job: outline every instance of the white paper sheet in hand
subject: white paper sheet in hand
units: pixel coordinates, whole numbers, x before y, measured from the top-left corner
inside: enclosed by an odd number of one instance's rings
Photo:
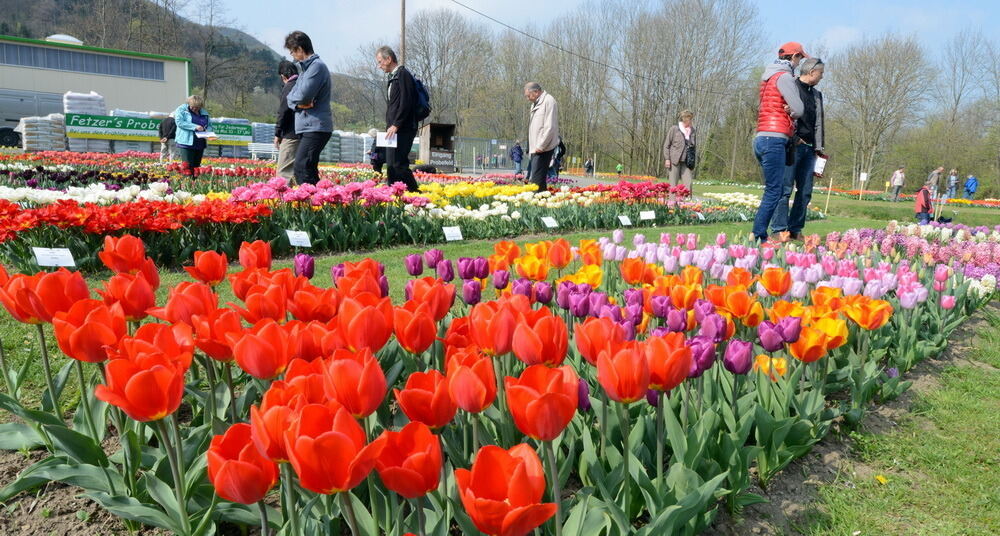
[[[827,158],[817,157],[815,161],[814,170],[814,175],[822,178],[827,162]]]
[[[218,135],[211,131],[199,131],[194,133],[197,138],[216,138],[219,136]]]
[[[398,138],[397,135],[393,135],[392,137],[387,139],[386,132],[378,132],[376,136],[376,147],[389,147],[393,148],[397,147],[397,142]]]

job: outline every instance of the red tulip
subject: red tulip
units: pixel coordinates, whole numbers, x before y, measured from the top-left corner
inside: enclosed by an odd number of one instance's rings
[[[245,422],[232,425],[223,435],[214,436],[206,453],[208,476],[218,495],[225,500],[245,504],[252,504],[262,500],[278,480],[278,467],[274,462],[261,455],[251,439],[251,426]]]
[[[195,279],[212,287],[217,285],[226,278],[228,267],[228,258],[225,253],[218,253],[214,251],[196,251],[194,254],[194,265],[183,268]]]
[[[191,325],[193,316],[207,315],[218,309],[218,297],[209,286],[198,282],[181,282],[175,287],[171,289],[166,303],[164,307],[148,309],[150,315],[170,323],[184,323]]]
[[[291,354],[300,360],[309,362],[320,359],[330,354],[326,350],[324,343],[331,332],[330,328],[326,324],[319,322],[301,322],[297,320],[293,320],[286,324],[286,330],[294,330],[297,326],[297,335],[292,341],[293,348]]]
[[[270,379],[280,374],[284,371],[292,357],[293,346],[292,341],[297,335],[298,326],[294,326],[289,329],[284,328],[271,319],[265,319],[258,323],[252,328],[242,333],[231,333],[227,335],[227,339],[232,348],[234,357],[238,365],[249,374],[260,379]]]
[[[128,273],[133,274],[139,272],[146,260],[144,244],[141,239],[131,235],[126,235],[119,237],[105,236],[103,250],[98,253],[98,257],[106,267],[115,273]]]
[[[389,298],[382,298],[369,293],[363,293],[355,296],[343,297],[337,318],[341,333],[349,349],[356,350],[367,348],[375,353],[384,346],[393,330],[393,308]]]
[[[53,319],[54,332],[59,346],[63,353],[72,358],[80,361],[96,363],[105,361],[108,357],[105,347],[117,345],[127,332],[126,322],[121,307],[117,304],[109,307],[101,301],[88,299],[76,302],[67,312],[57,313]]]
[[[327,360],[325,368],[325,383],[328,395],[342,404],[355,418],[360,419],[367,417],[376,411],[384,399],[387,391],[387,382],[379,362],[374,357],[370,350],[365,348],[359,351],[338,350]]]
[[[266,287],[255,287],[248,292],[244,300],[246,308],[242,308],[230,301],[229,306],[238,311],[243,318],[251,324],[256,323],[264,319],[271,319],[283,324],[287,319],[287,295],[283,286],[272,284]]]
[[[493,356],[507,354],[511,349],[513,333],[516,327],[516,319],[510,308],[495,302],[484,302],[474,306],[469,314],[470,334],[475,344],[488,355]]]
[[[438,487],[442,466],[442,455],[440,441],[424,423],[411,422],[397,432],[387,430],[371,444],[379,443],[381,452],[376,461],[375,467],[382,481],[387,488],[408,499],[414,499],[425,495]]]
[[[528,319],[518,323],[514,331],[512,341],[512,348],[515,356],[527,365],[543,364],[551,366],[559,366],[565,358],[568,344],[568,335],[565,321],[560,317],[553,315],[548,309],[543,307],[539,311],[542,315],[532,321]]]
[[[394,393],[401,408],[411,421],[421,422],[434,429],[442,427],[449,423],[457,411],[457,406],[450,394],[446,378],[438,371],[433,369],[426,372],[414,372],[409,376],[403,390],[394,389]]]
[[[446,316],[454,303],[456,290],[454,285],[446,283],[442,280],[428,277],[411,280],[409,300],[427,304],[435,322],[438,322]]]
[[[492,445],[483,446],[477,454],[471,469],[455,469],[455,476],[459,494],[467,513],[479,530],[488,535],[513,536],[524,536],[545,522],[555,514],[558,508],[555,503],[541,503],[546,486],[544,473],[541,462],[534,450],[526,444],[520,444],[508,450]]]
[[[97,291],[108,305],[119,303],[122,308],[127,321],[136,322],[146,318],[148,310],[156,306],[156,300],[154,288],[143,275],[118,274],[109,279],[105,284],[104,289]]]
[[[30,276],[19,274],[12,276],[0,290],[0,302],[15,320],[23,323],[34,324],[50,322],[56,313],[68,311],[72,305],[78,301],[90,298],[90,291],[80,272],[71,272],[63,268],[53,272],[40,272]]]
[[[535,439],[546,441],[553,440],[564,430],[575,414],[578,403],[578,377],[571,367],[567,366],[552,368],[542,365],[534,365],[526,368],[518,378],[506,377],[505,382],[508,398],[507,402],[517,428],[526,435]]]
[[[322,404],[338,410],[341,406],[338,402],[327,398],[323,384],[323,376],[319,374],[296,376],[289,380],[281,380],[273,382],[262,398],[260,406],[250,406],[250,422],[252,429],[252,438],[260,452],[273,461],[282,463],[288,460],[283,434],[288,430],[296,410],[307,404]],[[288,370],[295,366],[295,361]]]
[[[258,269],[270,270],[272,262],[272,255],[269,243],[259,240],[252,243],[242,242],[239,251],[239,263],[246,269]]]
[[[686,345],[683,333],[671,332],[659,337],[649,337],[644,343],[645,355],[650,369],[649,389],[665,392],[677,387],[688,375],[691,369],[692,361],[692,352],[690,347]]]
[[[308,285],[297,291],[288,298],[287,310],[295,318],[304,322],[315,321],[328,322],[336,316],[340,301],[340,292],[335,288],[321,289],[312,285]]]
[[[602,351],[598,359],[598,380],[610,399],[623,403],[632,403],[645,397],[650,384],[650,372],[648,363],[642,347],[635,345],[628,345],[616,351],[608,350]]]
[[[285,433],[285,441],[290,462],[295,470],[303,487],[311,491],[322,494],[331,494],[350,490],[362,482],[372,470],[384,444],[380,443],[365,444],[365,432],[358,423],[345,409],[333,410],[326,405],[310,404],[302,407],[293,418],[291,426]]]
[[[449,354],[447,361],[447,375],[451,397],[461,409],[471,413],[478,413],[483,411],[492,404],[496,397],[497,391],[497,384],[492,359],[479,352],[475,347],[458,350]]]
[[[195,336],[194,340],[197,348],[213,359],[224,362],[228,362],[233,360],[232,348],[229,344],[228,339],[229,334],[241,334],[243,330],[241,319],[237,312],[229,309],[218,309],[206,315],[196,315],[191,318]]]
[[[575,324],[575,343],[580,354],[590,364],[596,366],[598,357],[601,351],[610,348],[615,348],[625,341],[625,334],[621,327],[610,318],[604,317],[600,318],[589,318],[584,322]]]
[[[437,335],[437,327],[427,304],[412,300],[403,306],[394,308],[393,325],[397,341],[403,349],[412,354],[419,355],[426,351],[433,343]]]

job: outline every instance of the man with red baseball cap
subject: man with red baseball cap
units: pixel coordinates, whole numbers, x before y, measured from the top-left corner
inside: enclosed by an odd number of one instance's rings
[[[789,157],[794,157],[790,143],[795,131],[795,120],[803,114],[804,106],[792,72],[803,58],[809,57],[799,42],[787,42],[778,49],[778,58],[766,67],[761,81],[757,131],[754,141],[754,151],[763,171],[765,190],[753,224],[753,235],[762,243],[768,239],[768,227],[776,207],[781,198],[785,182],[786,167],[791,164]]]

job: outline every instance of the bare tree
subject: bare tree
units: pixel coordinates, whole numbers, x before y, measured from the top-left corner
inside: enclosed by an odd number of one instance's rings
[[[981,85],[976,83],[977,73],[984,57],[988,58],[987,43],[979,30],[966,29],[956,34],[946,44],[943,51],[943,62],[935,89],[935,95],[946,112],[950,123],[954,124],[957,120],[962,105],[975,98],[981,89]]]

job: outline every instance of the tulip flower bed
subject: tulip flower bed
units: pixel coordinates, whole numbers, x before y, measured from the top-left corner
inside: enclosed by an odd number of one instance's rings
[[[699,244],[696,235],[662,235],[654,243],[637,234],[627,246],[619,233],[573,245],[562,239],[525,245],[499,241],[490,257],[445,259],[439,249],[406,257],[405,302],[392,304],[382,266],[370,259],[333,266],[331,287],[316,284],[311,257],[296,258],[295,271],[271,269],[271,248],[264,242],[244,243],[238,253],[240,267],[231,273],[226,254],[196,251],[188,275],[158,304],[159,273],[139,238],[107,238],[97,257],[114,275],[91,289],[78,271],[0,275],[0,302],[13,319],[36,330],[46,387],[40,408],[27,406],[20,395],[27,365],[15,371],[2,359],[0,405],[11,417],[0,428],[0,447],[48,452],[0,490],[4,502],[54,481],[74,486],[133,530],[145,525],[188,536],[259,525],[263,534],[530,534],[642,535],[695,534],[708,527],[720,506],[734,512],[763,499],[749,491],[754,482],[762,486],[824,436],[837,420],[856,425],[872,403],[893,398],[908,387],[902,373],[945,347],[949,333],[995,294],[942,264],[916,257],[897,259],[873,249],[857,255],[847,234],[835,240],[808,239],[801,250],[759,248],[718,237],[714,244]],[[67,423],[62,392],[69,380],[80,385],[81,400]],[[69,361],[61,370],[45,342],[50,332]],[[235,300],[221,306],[220,294]]]

